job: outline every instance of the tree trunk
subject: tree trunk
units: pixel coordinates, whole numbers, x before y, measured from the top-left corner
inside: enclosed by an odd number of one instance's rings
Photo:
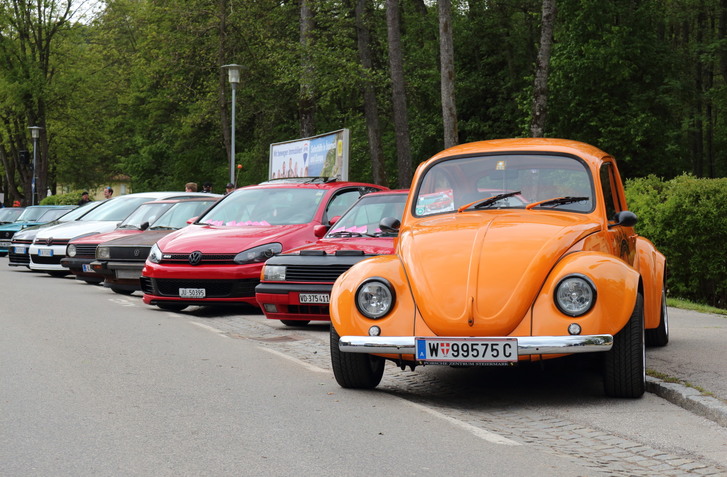
[[[300,125],[300,131],[301,137],[308,137],[313,136],[315,131],[314,120],[314,92],[313,77],[314,67],[310,55],[310,50],[312,47],[312,36],[314,27],[313,14],[310,4],[310,0],[300,0],[300,37],[301,49],[303,53],[301,60],[301,73],[299,103]]]
[[[398,176],[398,187],[409,189],[412,177],[412,171],[410,141],[408,127],[407,106],[405,90],[401,41],[400,22],[399,0],[386,0],[386,7],[388,45],[392,87],[392,100],[397,152]]]
[[[387,185],[382,142],[378,113],[378,102],[373,82],[368,74],[363,81],[364,111],[368,136],[369,150],[371,158],[373,180],[375,184]],[[357,44],[360,61],[364,69],[368,72],[373,72],[370,31],[365,23],[367,0],[356,0],[355,14],[357,37]]]
[[[534,84],[532,120],[530,130],[532,137],[543,137],[547,118],[547,105],[548,85],[549,65],[553,40],[553,32],[556,15],[556,0],[542,0],[541,39],[537,60]]]
[[[458,144],[458,135],[457,112],[455,100],[455,78],[451,5],[451,0],[439,0],[439,21],[441,73],[441,93],[443,124],[443,130],[444,147],[448,148]]]

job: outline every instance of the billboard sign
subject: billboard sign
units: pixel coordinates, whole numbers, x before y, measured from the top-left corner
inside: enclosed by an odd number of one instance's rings
[[[269,170],[268,179],[274,179],[294,177],[321,177],[334,178],[344,181],[348,180],[349,132],[348,128],[312,137],[270,144]]]

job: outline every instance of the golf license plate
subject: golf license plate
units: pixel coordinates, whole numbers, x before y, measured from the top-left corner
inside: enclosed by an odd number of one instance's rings
[[[330,295],[326,293],[299,293],[299,300],[301,304],[328,304],[330,301]]]
[[[140,276],[140,272],[133,270],[117,270],[116,273],[116,278],[119,279],[138,279]]]
[[[443,364],[447,365],[460,363],[464,364],[487,365],[504,365],[516,363],[518,359],[518,344],[516,338],[489,338],[485,339],[471,338],[451,338],[421,337],[416,339],[417,360],[427,364]]]
[[[27,252],[27,247],[21,246],[18,246],[14,247],[14,253],[19,254],[26,254]]]
[[[205,298],[206,294],[206,290],[203,288],[179,288],[179,294],[180,298],[193,298],[191,299]]]
[[[82,271],[85,272],[92,272],[94,271],[91,266],[90,264],[82,264]]]
[[[0,247],[7,248],[9,248],[11,246],[11,242],[5,241],[1,241],[0,243]]]
[[[39,249],[38,251],[38,255],[44,257],[52,257],[53,255],[53,250],[51,249]]]

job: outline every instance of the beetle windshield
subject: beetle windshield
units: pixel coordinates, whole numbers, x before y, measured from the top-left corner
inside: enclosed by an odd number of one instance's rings
[[[488,210],[495,208],[523,208],[530,204],[534,205],[533,210],[544,208],[554,208],[558,210],[576,212],[591,212],[594,207],[594,190],[590,172],[582,161],[572,156],[539,154],[498,154],[492,155],[447,159],[434,163],[421,178],[416,190],[415,215],[422,216],[460,211]],[[570,200],[549,201],[565,197]],[[541,204],[534,203],[548,201]]]
[[[302,224],[311,222],[319,204],[325,194],[325,190],[310,188],[276,188],[258,188],[240,189],[227,196],[199,219],[198,223],[221,226],[280,225]]]
[[[374,195],[365,195],[357,202],[336,222],[328,233],[327,237],[369,235],[378,236],[383,234],[378,225],[383,217],[392,217],[401,220],[407,196],[406,194],[376,194]]]

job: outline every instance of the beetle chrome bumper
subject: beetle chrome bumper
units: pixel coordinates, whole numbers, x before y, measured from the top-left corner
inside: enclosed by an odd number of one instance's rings
[[[613,344],[613,336],[608,334],[601,335],[583,335],[569,336],[507,337],[518,339],[518,356],[531,355],[564,354],[599,352],[609,351]],[[356,336],[342,336],[339,341],[339,349],[344,352],[378,354],[416,354],[416,337]]]

